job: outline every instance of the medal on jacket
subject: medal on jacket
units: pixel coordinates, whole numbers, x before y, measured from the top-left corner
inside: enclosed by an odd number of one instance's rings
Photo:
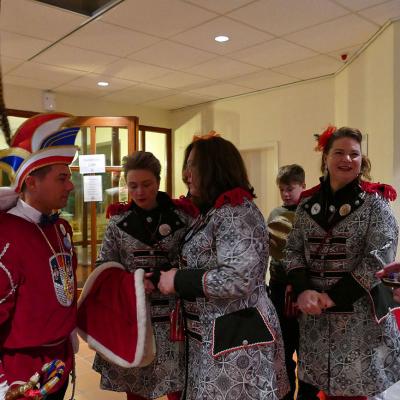
[[[175,308],[171,311],[170,318],[170,336],[169,338],[171,342],[185,341],[184,324],[182,312],[180,301],[181,300],[177,299],[176,302]]]
[[[320,212],[321,208],[321,207],[319,203],[315,203],[311,208],[311,213],[312,215],[316,215]]]
[[[344,204],[339,208],[339,213],[341,217],[342,215],[342,217],[347,215],[351,212],[351,208],[350,204],[346,204],[348,203]]]

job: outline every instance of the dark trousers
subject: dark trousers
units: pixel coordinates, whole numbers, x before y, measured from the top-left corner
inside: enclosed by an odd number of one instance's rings
[[[299,325],[296,318],[288,318],[284,315],[285,305],[285,296],[286,284],[275,282],[271,280],[269,284],[269,292],[271,300],[276,309],[280,323],[285,350],[285,358],[287,374],[289,379],[290,387],[290,391],[287,396],[284,397],[284,400],[293,400],[296,387],[296,363],[293,359],[293,355],[295,351],[298,352],[299,346]],[[319,390],[313,386],[305,382],[299,380],[299,389],[297,399],[300,400],[319,400],[317,396]]]

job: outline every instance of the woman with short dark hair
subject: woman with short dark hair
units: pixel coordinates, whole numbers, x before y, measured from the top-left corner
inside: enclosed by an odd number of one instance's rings
[[[129,368],[122,368],[99,354],[96,355],[93,368],[101,374],[101,389],[126,392],[128,400],[139,400],[154,399],[167,395],[169,400],[178,400],[184,383],[184,353],[183,338],[172,337],[173,328],[170,324],[171,314],[176,308],[176,296],[165,296],[156,289],[161,270],[167,270],[178,263],[178,245],[184,233],[188,218],[182,211],[178,210],[167,194],[159,191],[161,164],[151,152],[139,151],[125,158],[123,168],[131,201],[127,204],[117,204],[110,208],[111,218],[106,230],[96,265],[112,261],[120,263],[129,273],[141,268],[146,272],[144,286],[150,306],[151,321],[155,339],[156,352],[155,359],[148,366]],[[114,310],[121,313],[125,310]]]
[[[188,375],[186,383],[186,400],[225,400],[231,399],[250,400],[278,400],[288,392],[288,385],[284,364],[283,344],[276,312],[266,293],[265,276],[268,256],[267,233],[263,216],[253,201],[254,194],[240,153],[232,143],[220,137],[213,136],[206,139],[199,139],[192,143],[186,166],[185,178],[193,201],[200,208],[201,213],[188,230],[181,247],[182,269],[162,272],[159,287],[162,293],[176,293],[183,299],[187,324],[188,352]]]

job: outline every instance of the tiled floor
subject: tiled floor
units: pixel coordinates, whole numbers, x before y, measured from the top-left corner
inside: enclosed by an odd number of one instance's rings
[[[94,352],[90,350],[85,342],[80,341],[80,346],[78,354],[76,356],[76,374],[77,376],[74,400],[126,400],[126,397],[124,393],[119,393],[101,390],[99,387],[100,375],[91,369],[94,357]],[[72,386],[70,383],[65,399],[71,399]],[[166,400],[166,398],[162,398],[162,400]]]
[[[98,374],[91,369],[94,356],[94,352],[88,348],[87,344],[81,341],[79,351],[76,357],[76,364],[77,380],[74,400],[125,400],[126,396],[122,393],[117,393],[109,391],[104,391],[99,389],[99,382],[100,378]],[[384,396],[372,399],[371,400],[400,400],[400,381],[386,392],[385,392]],[[72,389],[72,385],[69,385],[68,392],[64,399],[70,399]],[[161,400],[167,400],[164,396]]]

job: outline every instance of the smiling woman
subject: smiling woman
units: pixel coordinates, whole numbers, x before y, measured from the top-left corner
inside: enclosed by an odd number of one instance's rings
[[[389,288],[385,287],[375,274],[385,265],[393,261],[397,247],[398,227],[387,200],[396,199],[396,191],[389,185],[371,183],[364,180],[369,178],[370,162],[361,152],[362,135],[359,130],[345,127],[338,129],[332,127],[318,137],[318,150],[322,151],[322,173],[321,184],[302,193],[302,200],[297,209],[294,227],[289,236],[286,251],[285,267],[297,297],[297,304],[302,313],[300,323],[299,378],[327,393],[329,399],[352,399],[362,400],[380,393],[400,379],[400,334],[392,311],[400,305],[394,302]]]

